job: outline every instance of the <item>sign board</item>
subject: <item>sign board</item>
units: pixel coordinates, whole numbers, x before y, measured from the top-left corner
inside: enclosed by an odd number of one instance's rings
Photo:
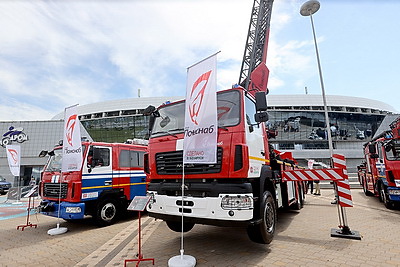
[[[10,188],[7,194],[7,200],[18,200],[22,198],[33,197],[37,197],[38,195],[38,186],[37,185],[32,187],[33,186],[14,187]]]
[[[149,202],[151,197],[149,196],[135,196],[133,200],[131,202],[127,209],[127,210],[136,211],[144,211],[146,207]]]
[[[23,197],[24,197],[24,198],[37,196],[38,185],[33,186]]]

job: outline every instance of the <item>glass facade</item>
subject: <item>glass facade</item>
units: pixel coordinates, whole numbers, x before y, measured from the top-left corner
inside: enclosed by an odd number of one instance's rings
[[[123,143],[130,139],[136,138],[141,139],[148,139],[148,125],[149,121],[147,116],[139,115],[126,116],[111,117],[85,120],[84,118],[81,118],[81,122],[93,140],[100,142],[118,142]]]
[[[270,141],[276,149],[283,150],[320,149],[328,149],[328,145],[325,120],[325,116],[323,111],[281,111],[268,111],[269,117],[268,127],[270,130],[277,131],[278,135]],[[353,149],[354,143],[358,141],[366,142],[372,138],[385,116],[385,114],[370,114],[339,112],[329,112],[330,126],[334,148],[349,149]]]

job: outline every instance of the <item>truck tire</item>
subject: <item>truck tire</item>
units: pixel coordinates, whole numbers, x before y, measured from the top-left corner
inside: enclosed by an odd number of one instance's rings
[[[369,191],[368,190],[367,188],[368,186],[366,181],[365,178],[362,178],[362,185],[363,191],[366,196],[373,196],[373,193]]]
[[[380,186],[379,195],[380,193],[380,198],[384,204],[385,207],[389,209],[393,209],[394,207],[393,203],[389,198],[387,191],[386,186],[385,186],[381,184]]]
[[[272,195],[269,191],[265,191],[263,195],[262,200],[260,207],[261,223],[254,225],[248,225],[247,231],[249,238],[254,242],[262,244],[269,244],[273,239],[276,227],[277,218],[277,214],[275,202]]]
[[[181,221],[166,221],[166,223],[170,230],[177,232],[181,232],[182,230],[182,225]],[[187,232],[191,230],[194,226],[196,224],[192,223],[184,222],[183,227],[183,232]]]
[[[99,202],[96,209],[94,218],[97,225],[102,226],[107,226],[113,224],[117,219],[119,212],[118,203],[115,199],[109,198],[107,198]]]
[[[297,203],[292,204],[291,207],[292,209],[297,210],[301,210],[303,208],[304,204],[304,193],[302,183],[300,183],[297,188],[298,188],[298,198],[296,202]]]

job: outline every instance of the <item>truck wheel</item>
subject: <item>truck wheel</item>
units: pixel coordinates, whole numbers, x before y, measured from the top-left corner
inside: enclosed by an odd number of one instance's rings
[[[384,185],[381,185],[380,188],[380,198],[382,199],[382,203],[383,201],[385,207],[389,209],[393,209],[394,207],[393,203],[389,198],[386,188]]]
[[[370,190],[369,192],[367,188],[368,186],[366,181],[363,177],[362,181],[362,185],[364,193],[366,196],[371,196],[374,194],[370,192]]]
[[[297,203],[292,204],[291,207],[291,208],[295,210],[299,210],[303,208],[304,204],[304,195],[303,191],[302,184],[299,184],[298,187],[298,198],[296,202]]]
[[[107,226],[112,224],[117,220],[117,216],[119,211],[117,201],[113,199],[109,198],[105,199],[100,202],[99,203],[96,210],[95,219],[97,225],[102,226]]]
[[[263,195],[260,210],[261,219],[261,223],[254,225],[248,226],[247,231],[249,238],[254,242],[264,244],[269,244],[273,239],[274,234],[276,226],[277,216],[275,203],[272,195],[269,191],[265,191]]]
[[[166,223],[170,230],[177,232],[181,232],[182,228],[182,224],[181,221],[166,221]],[[191,230],[194,226],[196,224],[192,223],[184,222],[183,227],[183,232],[187,232]]]

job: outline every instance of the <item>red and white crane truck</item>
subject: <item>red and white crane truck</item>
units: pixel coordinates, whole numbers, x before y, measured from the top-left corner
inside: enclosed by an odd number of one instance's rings
[[[83,163],[79,171],[61,172],[62,154],[62,145],[49,152],[43,150],[41,156],[50,155],[49,159],[43,170],[39,187],[39,194],[42,200],[38,208],[42,214],[69,220],[83,219],[85,215],[91,215],[99,226],[105,226],[114,223],[127,208],[130,201],[137,195],[146,196],[146,177],[143,170],[143,159],[147,146],[144,142],[131,141],[130,144],[93,142],[82,142]]]
[[[304,200],[304,181],[282,181],[282,173],[286,170],[292,170],[298,168],[290,153],[279,153],[270,146],[265,123],[268,119],[266,98],[268,75],[269,71],[265,64],[272,0],[254,2],[248,37],[238,86],[217,93],[218,132],[217,151],[217,162],[213,164],[183,164],[183,153],[185,104],[184,100],[163,105],[157,108],[150,106],[143,113],[150,116],[150,135],[148,151],[145,155],[145,170],[148,180],[148,194],[152,198],[147,208],[149,216],[165,220],[170,230],[181,232],[181,214],[184,213],[183,231],[189,231],[196,224],[227,226],[242,226],[247,228],[248,235],[252,241],[259,243],[271,243],[277,223],[277,208],[301,208]],[[181,196],[183,170],[184,172],[184,197]]]
[[[400,117],[393,121],[390,125],[391,130],[385,131],[370,141],[364,144],[364,154],[365,160],[358,167],[358,179],[363,188],[365,194],[370,196],[374,195],[379,197],[380,201],[384,203],[385,207],[391,209],[397,206],[400,207]]]

